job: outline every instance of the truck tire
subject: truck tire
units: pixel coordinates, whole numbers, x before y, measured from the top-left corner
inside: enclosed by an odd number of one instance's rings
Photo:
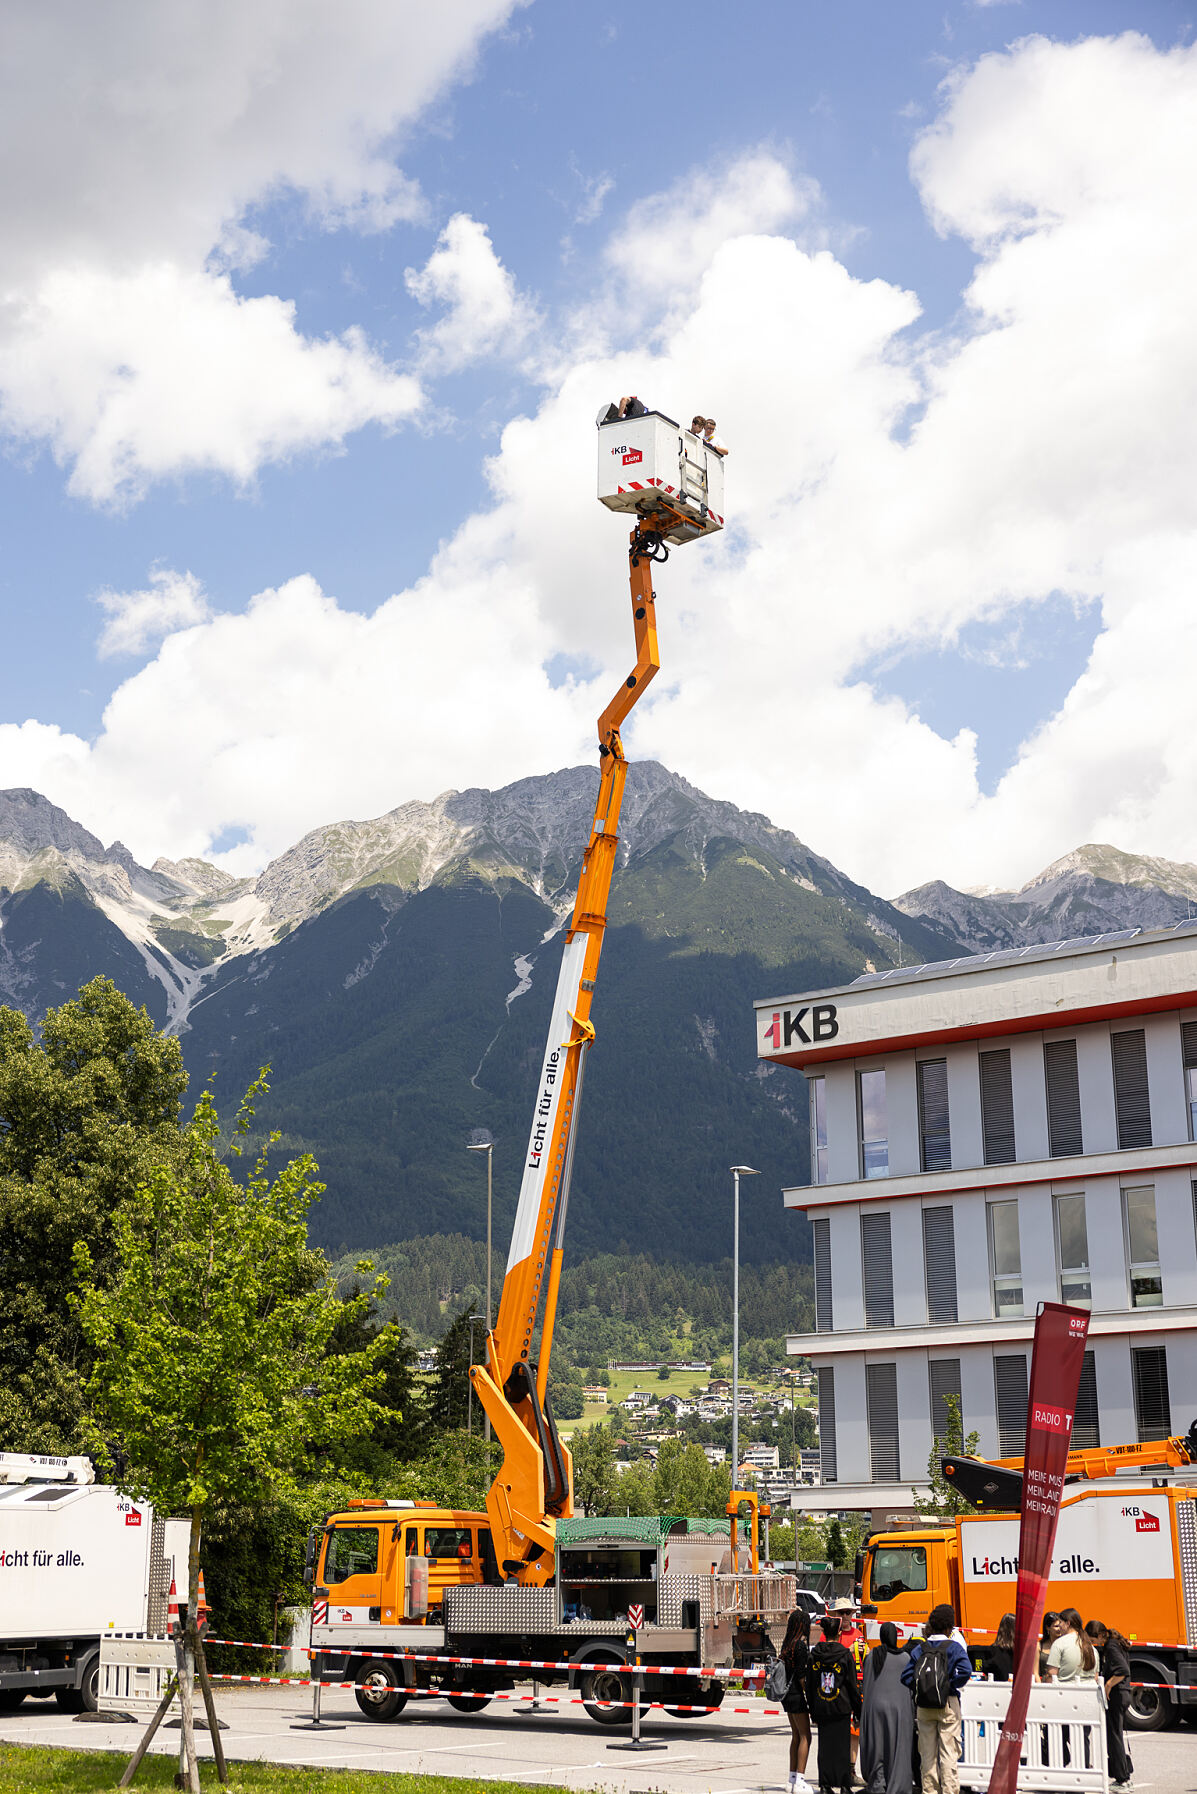
[[[710,1713],[696,1712],[694,1708],[718,1709],[722,1705],[726,1692],[726,1683],[720,1682],[708,1689],[703,1689],[697,1681],[682,1680],[680,1687],[675,1681],[670,1693],[681,1705],[665,1705],[665,1710],[670,1716],[678,1718],[710,1718]]]
[[[360,1710],[367,1719],[378,1722],[395,1719],[407,1704],[408,1696],[406,1688],[400,1686],[398,1672],[388,1660],[369,1662],[356,1677],[355,1698]]]
[[[473,1714],[479,1712],[491,1703],[492,1696],[487,1694],[458,1692],[446,1696],[449,1705],[457,1711],[464,1714]]]
[[[609,1726],[629,1726],[631,1722],[631,1709],[629,1704],[602,1705],[598,1703],[628,1703],[630,1699],[630,1682],[617,1666],[602,1666],[584,1670],[579,1677],[579,1685],[584,1706],[590,1717],[597,1723]]]
[[[79,1684],[76,1688],[60,1688],[54,1692],[60,1710],[77,1714],[83,1712],[94,1713],[99,1709],[100,1653],[96,1653],[85,1662]]]
[[[1159,1731],[1176,1724],[1176,1709],[1166,1689],[1158,1687],[1132,1687],[1125,1711],[1125,1725],[1127,1729],[1143,1732]],[[1162,1666],[1151,1661],[1131,1660],[1131,1682],[1158,1683],[1169,1680]]]

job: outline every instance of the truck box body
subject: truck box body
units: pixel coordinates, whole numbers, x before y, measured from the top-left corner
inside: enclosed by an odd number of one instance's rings
[[[110,1486],[59,1482],[0,1484],[0,1689],[78,1688],[88,1660],[98,1661],[99,1638],[115,1632],[164,1632],[171,1575],[186,1575],[187,1522],[159,1520],[147,1504],[133,1501]]]

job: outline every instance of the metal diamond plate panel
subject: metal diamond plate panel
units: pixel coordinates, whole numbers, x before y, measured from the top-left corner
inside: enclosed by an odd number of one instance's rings
[[[683,1603],[694,1602],[698,1604],[700,1624],[708,1624],[712,1611],[712,1585],[710,1576],[677,1574],[661,1578],[658,1591],[658,1610],[657,1623],[663,1627],[681,1627],[683,1623]]]
[[[557,1592],[554,1587],[528,1588],[507,1585],[498,1587],[477,1586],[445,1589],[444,1594],[445,1625],[450,1631],[488,1632],[551,1632],[557,1628]]]
[[[1197,1645],[1197,1499],[1179,1500],[1176,1509],[1187,1635],[1189,1646]]]

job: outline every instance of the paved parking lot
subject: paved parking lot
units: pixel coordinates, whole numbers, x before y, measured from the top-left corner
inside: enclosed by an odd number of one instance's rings
[[[218,1689],[219,1708],[230,1729],[222,1735],[229,1758],[267,1760],[281,1764],[429,1773],[646,1794],[651,1790],[677,1790],[679,1794],[766,1794],[785,1789],[788,1725],[784,1719],[724,1712],[710,1718],[674,1719],[653,1712],[644,1733],[667,1748],[639,1755],[607,1748],[627,1733],[598,1726],[575,1709],[522,1717],[511,1703],[497,1703],[478,1716],[457,1715],[440,1698],[410,1706],[396,1721],[380,1724],[364,1720],[348,1692],[325,1693],[324,1717],[345,1729],[320,1732],[291,1730],[292,1722],[310,1717],[310,1699],[304,1689],[238,1687]],[[58,1712],[54,1703],[26,1702],[17,1713],[0,1719],[0,1736],[9,1741],[131,1752],[137,1733],[135,1726],[80,1722]],[[1136,1794],[1197,1794],[1197,1729],[1187,1724],[1174,1731],[1132,1739]],[[178,1747],[178,1732],[160,1732],[154,1747],[172,1754]],[[200,1749],[210,1754],[205,1734]]]

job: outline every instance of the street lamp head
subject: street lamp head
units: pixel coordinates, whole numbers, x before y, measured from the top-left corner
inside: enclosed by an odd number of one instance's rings
[[[475,1152],[485,1152],[489,1154],[493,1151],[493,1141],[480,1142],[468,1144],[466,1149]]]
[[[733,1166],[730,1169],[733,1174],[744,1175],[759,1175],[760,1173],[754,1168],[742,1164]]]

